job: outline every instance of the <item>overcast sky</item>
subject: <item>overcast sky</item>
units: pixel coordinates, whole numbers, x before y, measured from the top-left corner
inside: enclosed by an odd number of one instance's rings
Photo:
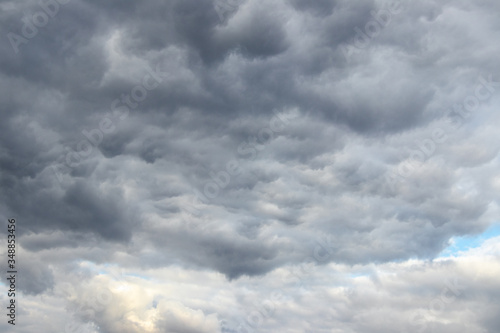
[[[337,333],[441,332],[496,333],[500,326],[500,130],[500,2],[496,0],[265,0],[22,0],[0,0],[0,217],[1,221],[0,254],[6,259],[7,218],[17,218],[19,288],[16,327],[0,321],[1,332],[158,333],[322,332]],[[5,292],[0,292],[2,308],[9,301]]]

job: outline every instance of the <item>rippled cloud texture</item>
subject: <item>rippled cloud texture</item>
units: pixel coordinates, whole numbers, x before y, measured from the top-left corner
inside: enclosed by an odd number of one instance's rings
[[[20,296],[16,327],[0,322],[1,332],[171,333],[204,332],[361,332],[497,332],[500,325],[500,238],[495,233],[476,246],[444,254],[458,237],[479,236],[498,222],[500,191],[500,61],[499,25],[500,3],[496,0],[353,1],[349,0],[184,0],[114,1],[76,0],[8,1],[0,2],[1,41],[0,46],[0,215],[3,231],[12,216],[18,221]],[[2,291],[0,302],[8,301]]]

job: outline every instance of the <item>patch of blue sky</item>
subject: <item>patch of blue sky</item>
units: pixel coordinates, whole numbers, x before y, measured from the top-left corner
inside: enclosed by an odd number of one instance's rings
[[[146,280],[151,280],[151,278],[147,276],[142,275],[135,273],[127,273],[123,275],[127,276],[134,277]]]
[[[356,273],[350,273],[348,276],[351,278],[368,277],[372,276],[371,275],[370,273],[362,272],[358,272]]]
[[[485,231],[482,234],[457,237],[453,237],[450,241],[450,245],[445,249],[441,252],[440,257],[456,256],[463,252],[467,251],[471,249],[479,247],[486,241],[492,238],[500,236],[500,222],[496,222]]]

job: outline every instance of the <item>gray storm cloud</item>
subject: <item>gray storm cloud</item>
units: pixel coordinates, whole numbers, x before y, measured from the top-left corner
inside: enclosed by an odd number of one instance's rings
[[[290,288],[292,303],[277,306],[276,315],[257,326],[264,332],[272,330],[329,332],[336,326],[339,332],[430,332],[430,315],[424,314],[413,327],[408,318],[440,292],[441,276],[456,268],[431,263],[456,237],[480,234],[498,219],[500,144],[498,138],[500,75],[497,15],[500,7],[496,1],[391,1],[297,0],[261,1],[205,0],[133,1],[51,0],[0,3],[0,22],[3,38],[0,47],[0,215],[6,230],[7,217],[15,216],[19,222],[18,237],[28,265],[22,291],[33,305],[25,304],[23,310],[38,319],[42,312],[57,313],[57,299],[63,299],[76,322],[86,322],[88,332],[240,332],[238,326],[246,315],[234,307],[250,308],[270,291],[284,269],[301,265],[308,256],[317,268],[306,279],[309,293]],[[486,284],[478,291],[468,267],[459,260],[459,273],[467,287],[456,303],[444,307],[435,327],[444,332],[460,329],[460,298],[478,314],[471,319],[467,332],[491,332],[499,324],[488,304],[495,304],[494,282],[482,271]],[[120,273],[109,279],[104,272],[111,267],[148,272],[154,281],[181,283],[183,274],[196,276],[192,291],[182,291],[185,298],[164,299],[167,290],[147,279],[148,287]],[[79,295],[90,293],[97,280],[107,285],[120,301],[97,314],[86,318]],[[340,288],[356,267],[373,267],[387,275],[353,280],[360,292],[344,295]],[[73,294],[56,292],[65,273],[74,286]],[[202,295],[214,298],[215,304],[197,299],[196,285],[210,279]],[[125,294],[127,289],[145,297],[135,305]],[[423,275],[404,265],[418,259]],[[228,288],[228,294],[210,294],[211,288]],[[380,319],[392,313],[402,314],[393,322]],[[481,257],[476,265],[482,269],[491,262]],[[48,332],[65,323],[58,321],[43,329]],[[29,332],[30,320],[25,322],[18,332]],[[221,317],[233,322],[230,328],[221,324]],[[335,275],[340,266],[347,271],[340,277]],[[336,276],[331,283],[322,274]],[[42,295],[51,301],[40,305]],[[87,268],[87,261],[101,268]]]

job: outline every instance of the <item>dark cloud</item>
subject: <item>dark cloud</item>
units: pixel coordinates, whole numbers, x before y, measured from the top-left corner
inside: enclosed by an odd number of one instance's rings
[[[342,324],[342,331],[390,331],[392,326],[378,320],[402,303],[404,316],[426,301],[406,302],[420,288],[438,294],[436,271],[444,273],[448,268],[421,265],[426,277],[405,270],[414,258],[432,261],[457,237],[482,233],[497,219],[499,198],[497,113],[499,81],[496,2],[439,1],[397,2],[330,0],[237,1],[233,0],[110,1],[52,1],[55,15],[43,14],[44,2],[0,2],[0,23],[4,36],[0,45],[0,216],[19,219],[18,234],[29,259],[20,290],[35,303],[47,295],[54,298],[42,309],[52,313],[60,277],[67,273],[74,286],[80,277],[90,283],[65,296],[75,313],[80,304],[75,295],[85,294],[98,279],[110,284],[119,295],[135,277],[116,274],[112,282],[105,279],[111,268],[151,272],[166,280],[191,275],[209,280],[210,289],[236,288],[216,300],[221,308],[188,300],[179,304],[155,298],[152,284],[145,300],[126,310],[127,299],[91,319],[78,314],[73,321],[98,323],[102,332],[144,331],[213,332],[221,328],[217,315],[222,313],[237,320],[246,316],[233,304],[268,293],[268,286],[252,287],[261,280],[274,284],[287,266],[300,265],[307,256],[322,256],[312,265],[325,274],[335,275],[331,268],[348,270],[350,274],[368,274],[371,282],[361,283],[363,297],[331,290],[321,274],[306,279],[315,292],[289,297],[306,306],[313,294],[335,305],[335,312],[284,306],[267,330],[282,330],[295,324],[302,331],[330,331],[332,326],[324,321],[316,326],[300,326],[299,321],[320,314]],[[474,314],[468,332],[490,331],[496,323],[492,311]],[[430,327],[446,332],[457,328],[456,304]],[[462,301],[482,309],[495,299],[483,291]],[[395,264],[412,282],[398,282],[379,273]],[[393,331],[416,331],[407,321],[397,319]],[[47,16],[47,23],[32,26],[33,17]],[[254,289],[256,296],[241,295],[239,287]],[[335,276],[335,289],[350,279]],[[400,286],[403,297],[391,298]],[[460,273],[470,279],[466,267]],[[427,289],[426,278],[435,284]],[[358,265],[370,272],[357,272]]]
[[[290,2],[296,9],[304,11],[308,11],[316,15],[321,16],[326,16],[331,15],[336,4],[338,2],[334,0],[323,0],[314,2],[310,2],[303,0],[291,0]]]
[[[29,257],[25,257],[22,259],[24,267],[26,267],[21,274],[18,275],[19,277],[17,286],[21,292],[27,295],[37,295],[45,292],[49,289],[53,288],[54,284],[54,277],[51,268],[47,266],[47,263],[38,261],[33,259]]]
[[[491,199],[457,195],[454,190],[459,174],[437,187],[434,180],[418,179],[426,187],[414,187],[412,178],[386,194],[389,165],[385,154],[391,150],[392,135],[410,143],[413,132],[435,121],[437,103],[454,103],[443,95],[450,85],[439,81],[449,69],[435,70],[435,81],[429,76],[433,66],[423,68],[408,50],[397,54],[395,28],[404,24],[399,17],[407,16],[416,22],[420,39],[426,41],[431,31],[415,18],[423,16],[447,37],[447,28],[441,28],[433,18],[462,7],[406,4],[365,48],[357,50],[350,62],[326,57],[325,49],[333,55],[342,43],[351,43],[357,28],[374,19],[373,10],[388,10],[373,2],[322,1],[311,5],[299,0],[266,6],[242,2],[227,22],[220,22],[210,1],[177,1],[139,5],[86,2],[66,4],[15,56],[9,55],[3,64],[3,81],[13,79],[4,115],[1,163],[4,201],[11,213],[17,212],[28,221],[26,231],[41,233],[46,227],[95,233],[107,239],[128,241],[134,236],[128,211],[174,216],[185,210],[179,200],[214,184],[213,174],[220,174],[230,160],[237,160],[243,173],[233,177],[208,204],[220,211],[221,216],[205,216],[210,220],[232,220],[233,211],[263,220],[250,228],[233,221],[236,230],[259,243],[259,230],[275,219],[284,228],[293,228],[308,221],[314,209],[317,217],[310,222],[340,238],[360,227],[359,241],[377,229],[385,240],[397,229],[392,223],[398,223],[419,236],[421,223],[431,225],[432,236],[422,229],[422,238],[413,238],[407,250],[376,250],[367,244],[368,257],[355,248],[338,250],[331,260],[354,261],[403,259],[409,255],[431,256],[437,254],[450,236],[477,230],[473,225],[486,211]],[[257,270],[252,263],[238,262],[238,268],[221,268],[218,258],[229,264],[248,249],[237,243],[219,251],[215,242],[206,245],[204,264],[233,276],[262,273],[276,266],[267,263]],[[125,120],[112,114],[111,104],[118,99],[124,108],[124,99],[156,65],[164,75],[160,84],[130,110]],[[85,136],[81,132],[98,129],[101,119],[111,115],[114,131],[104,134],[89,156],[78,158],[77,166],[67,167]],[[298,109],[301,118],[263,144],[259,134],[277,112],[292,108]],[[165,190],[155,190],[152,185],[163,171],[184,185],[163,184]],[[10,11],[5,20],[5,27],[13,30],[21,12]],[[102,184],[114,172],[113,181],[126,181],[105,189]],[[295,191],[297,198],[279,198],[279,191]],[[64,179],[49,176],[55,164],[64,175]],[[365,208],[354,211],[348,205],[363,199]],[[162,200],[160,193],[170,193],[163,204],[141,205]],[[358,227],[360,215],[370,216]],[[377,140],[363,149],[364,140]],[[310,66],[316,56],[320,67]],[[315,22],[304,12],[320,17]],[[477,165],[488,162],[479,155]],[[448,168],[465,167],[465,161]],[[459,81],[470,87],[466,76]],[[131,202],[131,192],[140,201]],[[34,2],[29,10],[40,10]],[[478,63],[477,74],[485,70]],[[347,204],[328,205],[327,201]],[[336,216],[333,223],[326,216]],[[302,31],[300,38],[293,33]]]

